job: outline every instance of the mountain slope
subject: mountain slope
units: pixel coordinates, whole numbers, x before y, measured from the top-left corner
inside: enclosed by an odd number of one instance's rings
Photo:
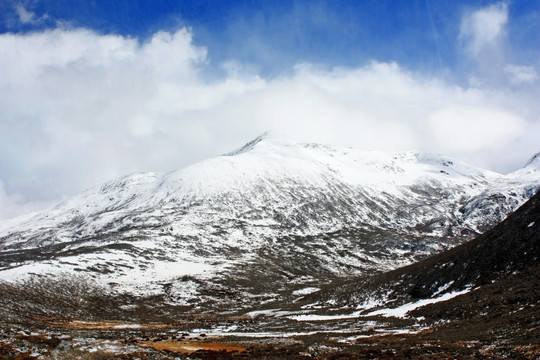
[[[148,173],[131,175],[92,189],[30,219],[0,231],[0,279],[15,280],[34,274],[46,275],[63,272],[81,274],[117,290],[145,294],[165,294],[171,303],[190,304],[194,302],[230,303],[230,299],[242,299],[235,304],[261,299],[286,298],[305,286],[319,286],[336,278],[387,270],[407,264],[457,244],[466,236],[484,231],[500,221],[540,188],[540,176],[533,162],[520,171],[505,176],[470,166],[445,157],[418,152],[387,153],[336,148],[314,144],[299,144],[271,135],[263,135],[235,151],[223,156],[207,160],[170,173]]]
[[[501,312],[513,317],[518,312],[524,311],[529,314],[532,310],[538,320],[540,293],[537,286],[540,275],[540,191],[501,223],[485,233],[468,242],[414,264],[370,278],[359,279],[327,290],[329,296],[351,306],[370,300],[378,299],[386,307],[395,307],[420,299],[435,299],[445,294],[466,293],[449,301],[427,306],[411,312],[410,316],[426,316],[432,320],[447,319],[463,319],[465,326],[467,319],[483,314],[484,320],[502,316]],[[540,322],[536,321],[536,333],[540,336]]]
[[[434,281],[453,282],[449,288],[473,287],[472,291],[448,301],[421,308],[411,313],[412,317],[423,317],[429,322],[440,322],[443,318],[447,322],[434,328],[430,337],[457,341],[474,339],[499,345],[506,344],[522,345],[531,350],[530,358],[540,355],[540,349],[530,346],[540,341],[540,289],[537,284],[540,277],[540,192],[499,225],[471,242],[450,251],[444,256],[435,256],[433,260],[416,269],[413,291],[418,290],[424,296],[429,293],[430,286]],[[427,273],[420,275],[421,267]]]

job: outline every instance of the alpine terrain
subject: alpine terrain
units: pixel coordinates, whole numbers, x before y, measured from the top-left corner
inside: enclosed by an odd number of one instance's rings
[[[442,156],[415,151],[388,153],[292,142],[280,136],[264,134],[235,151],[173,172],[133,174],[99,186],[43,212],[0,223],[0,312],[2,336],[0,354],[41,358],[83,358],[106,356],[133,358],[235,357],[256,358],[350,355],[357,358],[374,358],[366,346],[383,358],[404,357],[404,350],[414,348],[409,341],[401,349],[389,344],[404,334],[434,345],[430,351],[476,357],[489,350],[492,356],[528,356],[526,345],[538,343],[538,323],[531,322],[532,335],[518,337],[522,343],[508,347],[485,348],[496,338],[506,345],[523,328],[519,326],[483,337],[460,336],[455,327],[487,332],[497,324],[490,309],[507,309],[494,306],[496,296],[511,303],[508,308],[517,313],[537,315],[537,294],[530,285],[538,274],[538,195],[500,225],[496,226],[540,190],[540,154],[533,157],[523,168],[504,176]],[[502,284],[513,284],[523,291],[523,299],[501,294]],[[436,344],[443,334],[458,342],[477,341],[464,346]]]

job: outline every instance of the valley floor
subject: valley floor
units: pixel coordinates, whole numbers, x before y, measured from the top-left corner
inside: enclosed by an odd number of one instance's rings
[[[397,306],[389,303],[369,304],[365,308],[335,305],[321,306],[317,295],[311,294],[297,302],[253,303],[245,309],[236,303],[210,308],[175,306],[160,297],[141,298],[124,294],[109,294],[84,282],[59,280],[55,281],[36,280],[23,284],[0,283],[0,359],[70,359],[74,360],[125,359],[340,359],[540,359],[540,289],[538,285],[540,264],[477,288],[421,299],[409,299]]]
[[[156,298],[142,299],[125,295],[113,296],[78,282],[33,282],[21,286],[0,282],[0,359],[70,359],[74,360],[123,359],[342,359],[540,359],[540,290],[537,285],[540,265],[517,274],[512,274],[497,282],[439,301],[437,297],[428,300],[415,300],[392,310],[385,303],[378,306],[379,311],[335,307],[331,308],[307,309],[310,299],[294,303],[277,303],[243,309],[239,308],[205,309],[174,307]],[[400,308],[410,309],[405,316],[399,312]]]
[[[416,321],[408,319],[380,318],[376,317],[321,321],[309,323],[289,322],[274,323],[280,321],[273,317],[219,317],[206,315],[175,320],[169,323],[139,323],[120,321],[44,318],[34,319],[24,327],[3,323],[0,335],[0,359],[7,359],[192,359],[475,359],[540,359],[540,345],[502,339],[496,341],[480,336],[475,340],[463,340],[472,336],[464,331],[456,337],[455,328],[444,326],[421,327]]]

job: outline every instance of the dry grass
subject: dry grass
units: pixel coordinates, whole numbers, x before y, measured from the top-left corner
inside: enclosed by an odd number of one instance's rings
[[[161,351],[180,352],[178,353],[189,354],[200,350],[205,351],[212,351],[219,352],[223,351],[230,352],[242,352],[247,349],[238,344],[212,341],[206,342],[200,342],[188,340],[181,341],[167,340],[158,342],[152,341],[137,341],[136,344],[142,347],[151,348]]]
[[[536,344],[533,345],[521,346],[519,346],[514,348],[515,351],[522,354],[528,358],[531,359],[539,359],[540,357],[540,345]]]

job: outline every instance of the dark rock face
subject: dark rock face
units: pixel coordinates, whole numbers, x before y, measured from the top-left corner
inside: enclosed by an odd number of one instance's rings
[[[453,282],[449,289],[462,289],[467,286],[472,287],[484,285],[510,274],[521,271],[537,264],[540,259],[540,193],[532,197],[532,198],[500,224],[485,233],[470,241],[446,252],[434,256],[427,260],[398,271],[401,279],[412,287],[412,291],[419,297],[431,296],[440,286]]]
[[[432,296],[444,286],[444,292],[456,291],[485,285],[504,277],[537,265],[540,258],[540,191],[501,223],[474,239],[424,260],[408,266],[391,271],[370,279],[359,279],[357,284],[350,283],[344,292],[355,293],[351,288],[363,289],[367,292],[376,289],[390,289],[390,297],[428,298]]]
[[[424,299],[433,299],[443,294],[469,289],[469,291],[448,301],[432,303],[409,312],[407,316],[412,319],[420,319],[431,328],[426,338],[447,341],[475,341],[491,343],[531,344],[540,341],[540,288],[538,284],[540,277],[540,194],[539,192],[504,221],[485,233],[468,242],[411,265],[369,278],[360,278],[326,288],[316,296],[333,299],[334,303],[352,307],[368,299],[381,299],[386,307],[394,307]]]

